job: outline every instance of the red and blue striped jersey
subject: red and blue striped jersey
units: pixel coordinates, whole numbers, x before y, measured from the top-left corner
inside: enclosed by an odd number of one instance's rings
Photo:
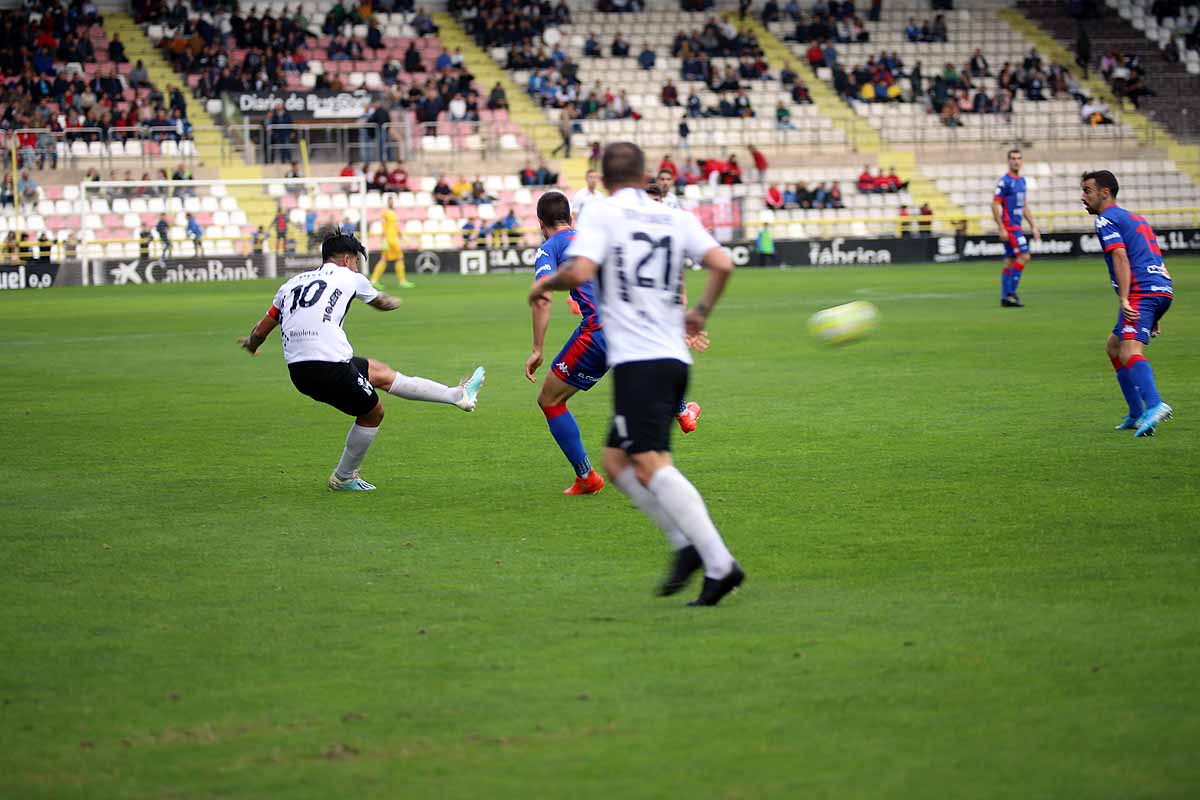
[[[566,252],[576,233],[574,228],[553,233],[537,250],[535,264],[535,280],[555,272],[568,259]],[[596,329],[601,327],[595,297],[595,281],[589,281],[570,291],[570,296],[578,306],[583,319],[580,325],[585,329]]]
[[[1019,229],[1022,225],[1026,196],[1026,179],[1022,177],[1015,177],[1010,173],[1006,173],[999,178],[993,198],[1001,201],[1003,205],[1003,220],[1006,227]]]
[[[1126,250],[1131,269],[1130,297],[1158,296],[1173,297],[1173,285],[1154,232],[1145,218],[1113,204],[1098,215],[1095,222],[1096,233],[1104,252],[1112,286],[1117,290],[1117,285],[1111,253],[1118,248]]]

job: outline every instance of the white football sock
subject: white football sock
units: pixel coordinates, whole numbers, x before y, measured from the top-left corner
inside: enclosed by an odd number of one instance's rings
[[[351,427],[347,437],[345,448],[334,474],[340,480],[348,480],[359,467],[378,432],[379,428],[362,426],[355,423]]]
[[[667,466],[656,471],[652,477],[648,489],[657,499],[670,518],[697,549],[704,563],[706,576],[715,579],[723,578],[731,572],[734,561],[709,515],[703,499],[696,488],[673,466]]]
[[[655,496],[637,480],[635,468],[630,465],[613,478],[618,488],[629,497],[635,506],[658,525],[665,535],[671,547],[675,550],[680,550],[689,544],[688,540],[667,514]]]
[[[390,394],[406,399],[451,404],[456,403],[462,396],[461,386],[449,387],[428,379],[409,376],[398,373],[388,390]]]

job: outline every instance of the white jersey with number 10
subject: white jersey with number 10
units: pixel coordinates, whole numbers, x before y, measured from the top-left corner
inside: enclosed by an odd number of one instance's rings
[[[601,316],[604,322],[609,366],[629,362],[668,358],[693,363],[684,339],[684,308],[681,302],[683,263],[685,256],[699,262],[708,251],[720,246],[693,214],[653,201],[644,191],[626,187],[605,200],[589,204],[587,214],[580,219],[567,255],[584,257],[600,265],[597,278]]]
[[[347,362],[353,357],[353,350],[341,326],[351,303],[355,298],[367,304],[380,294],[363,274],[327,262],[319,269],[297,275],[284,284],[275,295],[271,313],[279,321],[284,356],[287,363],[306,361]]]

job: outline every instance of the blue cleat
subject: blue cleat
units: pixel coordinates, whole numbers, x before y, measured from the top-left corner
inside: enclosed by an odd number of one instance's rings
[[[1161,402],[1145,412],[1139,419],[1135,434],[1135,438],[1154,435],[1156,428],[1160,422],[1172,418],[1173,410],[1168,404]]]
[[[374,491],[376,487],[362,479],[356,470],[349,479],[340,479],[333,473],[328,480],[328,486],[330,490],[337,491]]]
[[[1121,423],[1115,426],[1114,430],[1125,430],[1138,428],[1138,417],[1131,416],[1127,415],[1122,421]]]
[[[467,379],[460,384],[463,391],[459,400],[455,402],[455,405],[466,412],[472,412],[476,406],[478,394],[485,380],[485,371],[483,367],[479,365],[474,371],[470,378]]]

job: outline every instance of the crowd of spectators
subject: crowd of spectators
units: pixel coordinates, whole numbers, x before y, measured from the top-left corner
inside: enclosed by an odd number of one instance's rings
[[[498,47],[512,48],[518,45],[528,45],[539,40],[547,27],[569,24],[571,20],[571,12],[566,0],[559,0],[556,6],[545,0],[541,2],[513,3],[508,0],[448,0],[448,11],[456,16],[478,45],[485,48]]]
[[[191,127],[182,93],[177,87],[167,87],[166,95],[150,83],[146,67],[140,60],[124,75],[113,64],[129,63],[117,34],[106,45],[110,65],[86,74],[81,65],[97,60],[91,31],[101,20],[93,4],[76,0],[70,3],[39,4],[27,12],[0,11],[0,36],[13,45],[0,48],[0,74],[4,75],[0,89],[0,131],[16,132],[18,156],[22,168],[58,167],[57,143],[64,141],[184,140],[191,137]]]
[[[837,181],[819,183],[810,189],[805,181],[801,181],[791,186],[785,186],[781,189],[776,185],[768,186],[765,203],[767,207],[776,210],[807,209],[840,209],[845,208],[840,185]]]
[[[1128,99],[1137,109],[1142,98],[1157,94],[1147,85],[1145,71],[1140,58],[1136,54],[1124,55],[1116,50],[1110,50],[1100,59],[1099,71],[1111,87],[1115,96],[1120,99]]]

